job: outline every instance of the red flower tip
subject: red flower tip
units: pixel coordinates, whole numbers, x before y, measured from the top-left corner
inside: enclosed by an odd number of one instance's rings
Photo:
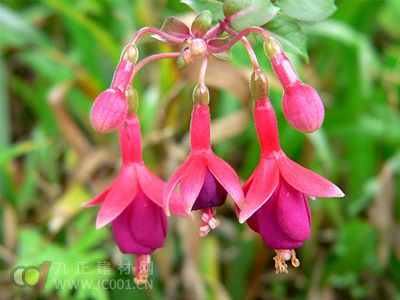
[[[284,94],[282,102],[283,111],[286,119],[291,126],[304,133],[312,133],[320,128],[324,119],[324,106],[316,90],[308,85],[298,82],[286,88]]]
[[[123,92],[117,89],[107,89],[98,96],[92,106],[90,117],[92,125],[97,132],[103,133],[107,133],[112,131],[120,127],[124,120],[126,116],[128,108],[126,98]]]

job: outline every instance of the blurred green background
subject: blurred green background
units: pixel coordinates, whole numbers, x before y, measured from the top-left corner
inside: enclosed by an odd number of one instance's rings
[[[342,199],[318,199],[311,203],[313,215],[312,238],[297,252],[302,264],[297,270],[291,267],[288,275],[274,275],[273,250],[265,248],[257,235],[238,223],[230,200],[218,212],[222,225],[204,240],[197,236],[198,221],[172,216],[165,247],[155,253],[151,289],[113,288],[110,280],[128,282],[133,276],[120,271],[121,261],[129,265],[133,259],[122,255],[114,244],[109,227],[98,231],[94,228],[96,209],[82,210],[79,205],[97,193],[112,180],[119,168],[120,160],[116,135],[99,135],[91,128],[88,117],[91,104],[95,97],[109,85],[121,51],[133,33],[143,26],[160,27],[164,18],[171,15],[187,20],[193,19],[194,15],[187,6],[176,0],[147,1],[110,0],[0,0],[0,176],[1,226],[0,233],[1,299],[314,299],[400,299],[400,101],[400,2],[395,0],[379,1],[367,0],[337,1],[337,11],[332,17],[318,24],[304,26],[310,59],[308,64],[291,55],[301,78],[319,90],[326,107],[326,119],[320,132],[306,136],[289,127],[283,119],[280,104],[281,90],[262,51],[259,41],[251,37],[263,69],[269,73],[272,88],[271,97],[277,112],[282,146],[290,157],[337,183],[347,195]],[[141,71],[134,84],[140,95],[140,115],[144,140],[144,160],[156,174],[166,179],[185,157],[188,150],[187,133],[192,103],[191,94],[197,75],[195,66],[179,71],[172,60],[150,64]],[[252,68],[241,44],[232,49],[231,62],[212,60],[207,73],[207,83],[211,89],[213,145],[215,151],[235,168],[244,182],[258,162],[259,149],[251,118],[252,101],[246,84]],[[15,266],[39,266],[44,260],[52,263],[44,290],[18,287],[11,278]],[[156,52],[177,51],[172,47],[147,37],[139,45],[141,58]],[[110,287],[57,287],[56,282],[84,280],[110,282]]]

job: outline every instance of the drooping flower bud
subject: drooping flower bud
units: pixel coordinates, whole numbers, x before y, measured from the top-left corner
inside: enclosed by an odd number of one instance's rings
[[[251,93],[255,100],[266,99],[269,95],[269,86],[267,77],[265,73],[263,73],[259,68],[252,73],[249,85]]]
[[[128,107],[125,95],[122,91],[118,89],[114,89],[110,88],[101,93],[95,100],[91,110],[90,117],[92,125],[97,132],[104,133],[110,132],[120,127],[124,120],[126,116]]]
[[[192,94],[194,104],[203,104],[208,105],[210,97],[208,88],[207,87],[205,84],[197,84],[193,91],[193,96]]]
[[[192,54],[196,56],[201,56],[205,54],[207,50],[207,46],[206,42],[202,39],[201,38],[197,38],[192,40],[189,47]]]
[[[264,50],[271,62],[274,72],[284,88],[284,93],[282,103],[283,111],[286,119],[291,126],[304,133],[312,133],[320,128],[324,119],[324,107],[319,95],[314,88],[301,82],[294,68],[289,59],[283,51],[278,42],[271,38],[264,43]]]
[[[283,111],[286,119],[291,126],[300,131],[306,133],[311,133],[319,129],[323,122],[325,113],[323,104],[316,90],[310,86],[302,83],[298,81],[297,83],[286,88],[284,94],[282,102]]]

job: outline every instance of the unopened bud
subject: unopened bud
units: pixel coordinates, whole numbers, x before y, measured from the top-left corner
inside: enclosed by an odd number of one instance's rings
[[[195,18],[191,27],[191,31],[193,35],[197,37],[201,37],[211,28],[212,22],[212,15],[210,11],[206,10],[207,11],[204,11]]]
[[[271,38],[268,38],[270,39],[264,41],[264,51],[270,60],[278,54],[282,52],[281,46],[279,44],[275,39]]]
[[[201,56],[205,54],[207,50],[207,46],[205,41],[202,39],[198,38],[192,40],[189,47],[190,48],[190,52],[195,56]]]
[[[193,96],[192,94],[194,104],[203,104],[208,105],[210,97],[208,88],[207,87],[205,84],[197,84],[193,91]]]
[[[128,113],[133,113],[137,112],[139,103],[137,94],[136,90],[132,87],[131,87],[125,91],[125,95],[127,100],[128,106]]]
[[[266,74],[259,69],[257,69],[252,73],[250,81],[250,87],[251,93],[255,100],[266,99],[269,95],[269,87],[268,80]]]
[[[124,53],[124,59],[128,59],[130,61],[134,64],[137,62],[139,53],[137,48],[134,44],[130,44],[125,48]]]
[[[292,85],[285,89],[282,101],[282,106],[285,118],[292,127],[304,133],[311,133],[319,129],[323,122],[325,113],[324,112],[324,107],[320,97],[314,88],[298,81],[296,84]]]
[[[117,89],[112,89],[110,88],[101,93],[96,99],[92,106],[90,117],[91,122],[96,131],[102,133],[106,133],[114,130],[120,127],[124,120],[126,116],[128,108],[126,98],[124,94],[121,90]]]
[[[178,68],[182,68],[187,66],[187,65],[191,64],[196,60],[196,56],[194,56],[188,48],[187,48],[183,50],[177,60],[177,62]]]

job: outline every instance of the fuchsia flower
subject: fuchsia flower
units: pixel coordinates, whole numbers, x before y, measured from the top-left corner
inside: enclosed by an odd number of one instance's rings
[[[165,183],[147,169],[142,160],[140,126],[136,114],[130,114],[120,129],[120,141],[123,163],[119,175],[113,183],[93,199],[81,206],[86,207],[101,205],[97,218],[96,225],[97,229],[102,227],[111,222],[113,234],[119,249],[124,253],[136,254],[135,282],[144,284],[147,280],[147,274],[150,258],[149,254],[158,248],[162,247],[167,233],[167,218],[162,208],[162,194]]]
[[[277,43],[271,39],[269,48],[267,52],[270,57],[271,64],[276,75],[284,88],[284,93],[282,103],[283,111],[286,119],[291,126],[300,131],[306,133],[311,133],[320,128],[323,122],[325,113],[323,104],[318,94],[314,88],[301,82],[289,59],[288,58]]]
[[[136,47],[133,45],[129,45],[124,50],[119,63],[114,74],[111,87],[100,94],[95,100],[92,106],[90,117],[92,124],[96,131],[102,133],[106,133],[114,130],[120,127],[125,119],[128,110],[128,106],[125,93],[130,84],[130,83],[138,53]]]
[[[176,205],[174,199],[170,199],[173,192],[178,185],[182,200],[182,205],[184,210],[188,215],[193,210],[202,210],[202,226],[199,232],[201,236],[207,235],[210,230],[215,228],[218,224],[218,220],[214,219],[215,207],[221,206],[225,201],[228,192],[238,207],[243,208],[243,199],[244,197],[239,178],[233,169],[225,162],[214,154],[211,148],[210,141],[210,113],[208,104],[195,104],[192,114],[190,130],[191,146],[191,151],[189,156],[183,164],[176,170],[167,183],[164,194],[164,201],[166,210],[171,209],[174,214]]]
[[[286,265],[284,261],[292,258],[292,264],[298,265],[293,249],[300,247],[310,236],[311,213],[306,195],[325,198],[330,197],[344,197],[343,192],[335,185],[323,177],[299,165],[287,157],[280,147],[275,113],[268,97],[257,101],[254,110],[254,120],[261,147],[261,154],[260,161],[256,169],[244,186],[245,196],[245,206],[240,212],[239,219],[241,223],[246,221],[252,229],[260,234],[265,244],[278,251],[275,259],[277,271],[286,272]]]

